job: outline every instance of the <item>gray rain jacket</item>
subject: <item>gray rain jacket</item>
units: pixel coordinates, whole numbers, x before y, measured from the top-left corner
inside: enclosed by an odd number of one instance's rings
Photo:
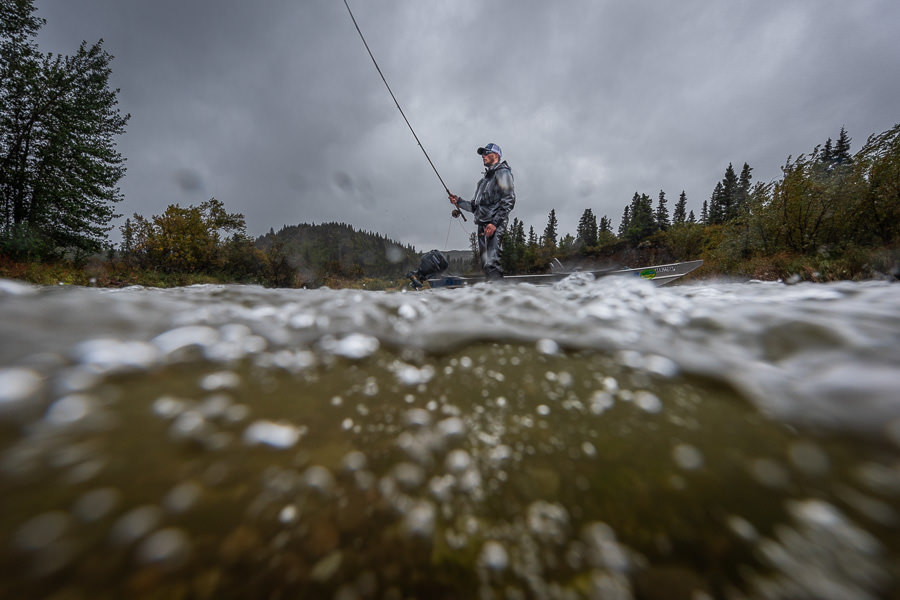
[[[505,160],[485,170],[484,176],[477,184],[475,195],[471,201],[460,199],[457,204],[458,208],[474,213],[475,223],[481,226],[491,223],[497,228],[506,231],[509,213],[513,210],[515,203],[515,193],[513,176],[510,168]]]

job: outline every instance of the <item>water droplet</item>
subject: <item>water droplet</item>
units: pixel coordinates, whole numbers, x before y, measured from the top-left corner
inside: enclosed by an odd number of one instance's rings
[[[306,469],[302,476],[303,482],[307,488],[316,492],[323,496],[329,496],[333,493],[336,483],[333,475],[326,467],[319,465],[313,465]]]
[[[403,521],[404,530],[413,537],[430,538],[433,536],[435,529],[436,511],[434,506],[431,502],[419,500],[415,503],[405,515]]]
[[[168,419],[174,418],[180,414],[185,410],[186,406],[185,402],[172,396],[165,395],[160,397],[155,400],[152,407],[154,414],[161,418]]]
[[[197,484],[193,482],[182,482],[169,491],[163,500],[163,505],[166,510],[174,514],[181,514],[186,512],[194,506],[202,493],[202,488]]]
[[[29,369],[21,368],[6,368],[0,370],[0,418],[12,417],[27,406],[40,391],[43,385],[43,379],[39,374]]]
[[[222,371],[207,375],[200,380],[200,387],[207,391],[216,391],[224,389],[234,389],[240,386],[240,378],[236,373],[229,371]]]
[[[696,470],[703,466],[704,462],[704,456],[698,449],[693,446],[686,444],[678,444],[673,448],[672,455],[674,462],[681,468],[687,470]]]
[[[453,473],[460,473],[468,469],[472,462],[471,457],[465,450],[457,449],[450,452],[447,457],[445,463],[447,470]]]
[[[365,358],[371,355],[377,351],[380,345],[378,339],[372,336],[361,334],[351,334],[341,339],[327,344],[323,343],[325,349],[337,355],[350,359],[357,360]]]
[[[799,469],[810,475],[825,475],[829,471],[830,463],[827,455],[816,445],[810,442],[800,441],[796,441],[791,443],[788,449],[788,455],[792,463]]]
[[[495,571],[503,571],[508,567],[509,561],[508,554],[504,546],[500,543],[493,540],[488,540],[482,547],[478,560],[479,564],[483,567]]]
[[[635,393],[634,400],[635,404],[644,411],[652,414],[659,413],[662,409],[662,403],[656,395],[647,391],[639,391]]]
[[[779,464],[773,460],[769,459],[755,459],[750,466],[751,473],[756,481],[763,485],[773,488],[783,488],[787,486],[790,478],[788,472]]]
[[[110,537],[112,542],[118,545],[127,545],[144,536],[155,528],[162,521],[162,512],[160,508],[152,505],[146,505],[131,510],[116,521],[110,531]]]
[[[291,504],[282,508],[280,512],[278,517],[279,521],[283,524],[289,524],[294,523],[297,519],[298,515],[298,511],[296,505]]]
[[[405,421],[407,425],[415,428],[424,427],[430,425],[432,419],[431,415],[427,410],[419,408],[414,408],[409,410],[405,414]]]
[[[593,393],[590,399],[590,409],[592,413],[597,415],[601,414],[614,405],[614,398],[609,392],[597,390]]]
[[[301,433],[299,428],[289,423],[260,420],[253,423],[244,431],[243,438],[245,442],[250,445],[264,444],[274,448],[283,449],[287,449],[292,447],[299,441]]]
[[[537,341],[536,348],[539,353],[545,355],[556,355],[560,353],[560,347],[558,343],[551,339],[544,338]]]
[[[63,511],[53,511],[38,515],[22,524],[16,531],[13,538],[14,545],[21,550],[30,551],[38,551],[46,547],[59,539],[69,526],[69,516]]]
[[[100,520],[110,514],[115,507],[120,503],[122,494],[117,490],[113,488],[100,488],[87,492],[78,498],[73,506],[72,512],[78,519],[84,522],[95,522]]]
[[[166,528],[154,533],[141,543],[136,552],[137,560],[144,564],[162,564],[168,567],[177,567],[187,562],[191,552],[191,543],[186,533],[180,529],[174,528]]]
[[[341,468],[347,472],[354,472],[363,469],[367,466],[367,459],[366,455],[359,451],[352,451],[343,457],[341,464]]]
[[[79,394],[74,394],[62,398],[53,403],[48,409],[45,417],[45,421],[54,426],[64,426],[74,424],[89,415],[92,409],[93,401],[91,397]]]

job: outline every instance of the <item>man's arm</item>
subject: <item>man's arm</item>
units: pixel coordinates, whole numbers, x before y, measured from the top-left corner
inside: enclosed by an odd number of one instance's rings
[[[465,200],[453,194],[450,194],[449,197],[450,202],[460,209],[465,210],[469,212],[474,212],[473,207],[471,201]]]

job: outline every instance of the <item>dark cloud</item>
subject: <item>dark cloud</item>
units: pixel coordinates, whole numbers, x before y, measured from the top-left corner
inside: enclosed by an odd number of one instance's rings
[[[893,26],[900,20],[900,4],[878,0],[802,2],[758,0],[712,3],[705,0],[547,3],[534,0],[415,2],[350,2],[378,63],[444,181],[456,194],[470,196],[481,168],[475,148],[491,140],[500,144],[516,175],[518,199],[515,215],[541,232],[550,209],[556,209],[562,233],[573,232],[585,207],[616,222],[635,191],[655,196],[663,189],[673,205],[682,189],[696,213],[729,163],[752,165],[757,180],[773,180],[787,156],[806,152],[846,126],[857,150],[866,137],[898,122],[900,79],[894,76],[900,45]],[[170,203],[197,204],[214,195],[231,211],[244,213],[251,235],[301,222],[343,221],[427,249],[445,244],[458,249],[467,246],[466,230],[451,223],[444,190],[396,109],[340,1],[157,0],[153,2],[35,0],[39,14],[49,21],[39,37],[42,50],[71,54],[80,42],[102,39],[114,57],[112,84],[120,89],[120,108],[133,116],[118,147],[128,159],[121,213],[160,214]]]

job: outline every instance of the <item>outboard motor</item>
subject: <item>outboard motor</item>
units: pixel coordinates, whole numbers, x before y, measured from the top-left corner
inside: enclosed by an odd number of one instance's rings
[[[426,253],[421,257],[418,269],[414,271],[409,271],[406,275],[410,280],[410,285],[415,289],[419,289],[423,287],[425,280],[444,271],[448,268],[449,264],[445,256],[439,250],[435,249]]]

